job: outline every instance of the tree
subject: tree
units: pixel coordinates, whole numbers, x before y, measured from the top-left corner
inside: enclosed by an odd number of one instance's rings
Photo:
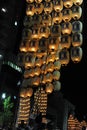
[[[13,107],[13,103],[11,101],[11,97],[10,96],[8,97],[7,98],[3,100],[2,105],[3,103],[3,109],[0,113],[0,124],[5,125],[9,125],[7,124],[12,123],[13,119],[13,115],[12,111],[11,111]]]

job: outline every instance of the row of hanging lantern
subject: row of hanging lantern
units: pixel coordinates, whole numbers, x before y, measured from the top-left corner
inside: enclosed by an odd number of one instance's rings
[[[20,94],[20,99],[19,112],[16,114],[18,114],[17,117],[18,117],[16,123],[17,121],[16,126],[17,124],[16,128],[17,126],[18,128],[18,124],[21,124],[22,119],[26,125],[28,122],[30,109],[30,98],[28,97],[24,97],[24,96],[26,92],[24,89]]]
[[[38,89],[34,94],[34,96],[35,102],[37,106],[37,110],[43,114],[41,115],[46,115],[47,103],[47,94],[44,90],[43,88],[38,88]],[[34,113],[36,109],[34,109],[33,111]]]
[[[60,79],[60,71],[57,71],[57,70],[56,71],[53,71],[53,73],[50,72],[45,75],[35,76],[34,77],[28,77],[30,80],[24,80],[24,84],[25,82],[28,82],[28,85],[30,85],[30,86],[39,86],[40,84],[47,84],[47,83],[50,83],[56,80],[59,80]],[[32,76],[32,74],[30,76]],[[31,81],[30,80],[31,80]],[[30,82],[29,82],[30,81]]]
[[[73,4],[77,5],[81,5],[83,1],[84,0],[62,0],[56,1],[58,0],[54,1],[52,0],[53,3],[54,2],[56,6],[60,5],[61,6],[63,4],[66,8],[68,8],[72,7]],[[26,0],[27,3],[33,3],[34,2],[39,3],[43,2],[43,0]],[[44,2],[50,2],[51,0],[44,0]],[[60,4],[60,3],[61,3],[61,4]]]
[[[60,27],[60,25],[52,25],[51,27],[47,27],[43,25],[34,27],[33,29],[33,27],[30,29],[24,29],[23,32],[22,42],[20,46],[20,51],[25,51],[23,52],[29,51],[34,52],[32,51],[36,52],[39,47],[40,49],[41,44],[43,45],[44,43],[45,47],[47,44],[49,50],[49,44],[51,44],[48,42],[52,42],[51,43],[52,45],[53,43],[52,44],[53,41],[54,43],[55,46],[56,39],[59,43],[60,41],[61,34],[63,35],[67,34],[68,35],[76,33],[82,33],[82,27],[83,29],[82,22],[78,20],[76,21],[71,22],[73,23],[69,22],[63,22]],[[35,50],[29,50],[30,48],[32,49],[33,47],[37,49]],[[22,48],[24,45],[25,49],[23,50]]]
[[[55,54],[49,54],[40,58],[39,57],[35,57],[35,56],[29,53],[19,53],[18,58],[18,62],[20,66],[23,66],[27,69],[34,68],[36,71],[36,67],[41,67],[39,68],[43,71],[41,72],[43,73],[44,66],[45,68],[46,73],[48,70],[49,72],[51,68],[50,68],[52,64],[52,68],[55,69],[59,69],[61,66],[59,59],[59,55],[57,51]]]
[[[22,40],[21,44],[19,48],[20,52],[18,55],[18,65],[24,67],[24,78],[22,84],[22,88],[26,88],[20,92],[20,97],[25,98],[29,97],[30,98],[33,94],[33,89],[37,87],[37,90],[34,96],[35,104],[37,104],[40,111],[43,115],[46,115],[47,103],[47,94],[51,93],[56,90],[58,90],[59,91],[61,87],[61,83],[59,82],[61,65],[66,65],[70,62],[70,57],[72,61],[77,63],[81,60],[82,56],[82,50],[81,46],[83,41],[82,33],[82,29],[83,29],[81,20],[82,12],[82,7],[81,7],[83,0],[51,0],[26,0],[27,4],[26,5],[26,15],[24,19],[24,27],[22,36]],[[44,90],[42,86],[43,84],[45,85],[45,89]],[[36,110],[38,109],[34,108],[34,112],[38,111]],[[40,88],[36,86],[41,86],[42,88],[38,89]],[[27,121],[27,119],[24,120]]]
[[[68,120],[68,130],[75,130],[73,129],[78,130],[80,130],[84,127],[82,126],[87,127],[87,122],[85,120],[79,121],[76,117],[71,114],[70,113]]]
[[[82,8],[80,6],[74,5],[71,10],[71,8],[67,9],[65,8],[60,12],[56,12],[54,9],[51,14],[45,13],[43,11],[43,13],[39,15],[40,14],[36,14],[32,16],[28,15],[29,16],[25,16],[24,22],[24,26],[30,27],[34,25],[38,25],[41,26],[38,24],[49,26],[51,26],[55,24],[61,24],[63,22],[67,22],[75,20],[79,20],[81,18],[82,14]]]
[[[58,0],[60,1],[57,0],[53,1],[55,0],[51,1],[43,1],[39,3],[35,2],[27,4],[26,13],[28,15],[33,16],[35,14],[40,14],[44,12],[45,13],[51,13],[54,9],[56,12],[60,12],[65,8],[72,8],[73,5],[80,6],[81,5],[83,1],[79,2],[78,3],[73,1],[74,0],[70,1],[72,0],[69,1],[69,0],[64,1],[66,0],[61,1],[63,0]],[[69,3],[70,2],[72,3]]]

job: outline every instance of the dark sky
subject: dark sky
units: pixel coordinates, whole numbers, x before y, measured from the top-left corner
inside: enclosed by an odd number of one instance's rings
[[[83,29],[84,29],[83,31],[84,32],[83,37],[84,39],[82,47],[83,51],[83,55],[82,60],[78,63],[73,63],[71,60],[70,62],[67,66],[63,67],[62,66],[61,73],[61,81],[62,87],[61,91],[63,92],[65,98],[66,98],[73,103],[76,107],[76,111],[78,111],[80,117],[81,115],[81,117],[86,114],[87,114],[87,106],[86,102],[87,98],[87,75],[86,77],[87,73],[87,47],[86,43],[87,39],[86,33],[86,29],[85,29],[84,28],[86,27],[86,23],[85,25],[84,23],[84,27],[85,26]]]

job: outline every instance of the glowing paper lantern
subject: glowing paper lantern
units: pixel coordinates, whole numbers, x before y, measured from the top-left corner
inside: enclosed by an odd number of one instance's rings
[[[83,28],[82,22],[80,21],[76,21],[72,22],[72,33],[77,33],[75,32],[80,33],[81,33]]]
[[[82,8],[81,7],[76,5],[77,6],[73,6],[72,9],[72,18],[75,20],[77,20],[81,18],[82,14]]]
[[[63,27],[61,28],[62,34],[71,34],[72,28],[72,24],[69,22],[64,22],[64,24],[63,22],[61,26]]]
[[[61,63],[61,65],[67,65],[68,64],[70,59],[69,55],[69,51],[66,49],[64,49],[60,51],[59,55],[59,59]]]
[[[44,12],[48,14],[50,14],[51,13],[53,9],[53,5],[52,2],[45,2],[44,5]]]
[[[27,88],[26,91],[26,96],[31,97],[33,93],[33,89],[31,88]]]
[[[74,33],[72,36],[72,45],[75,46],[81,46],[83,42],[83,37],[81,33]]]
[[[60,81],[55,81],[53,82],[54,90],[55,91],[60,91],[61,87],[61,85]]]
[[[72,13],[71,9],[64,9],[62,12],[62,18],[64,22],[69,22],[70,21],[72,17]]]
[[[80,47],[72,47],[71,50],[71,60],[75,63],[76,63],[80,62],[82,58],[82,53],[83,55],[82,50],[82,48]]]
[[[33,3],[35,1],[33,0],[26,0],[27,3]]]
[[[53,0],[53,7],[56,12],[58,12],[62,11],[63,7],[63,1],[61,0],[57,1],[59,0],[55,0],[54,2]]]
[[[32,4],[28,4],[26,10],[26,15],[29,16],[33,16],[34,14],[34,5]]]
[[[34,6],[34,13],[37,14],[41,14],[42,12],[44,7],[42,3],[35,3]]]
[[[33,56],[29,53],[28,52],[25,56],[24,63],[25,61],[25,68],[31,67],[34,66],[35,62],[35,56]]]
[[[54,84],[49,83],[47,84],[46,85],[45,90],[47,94],[48,94],[52,93],[54,88],[53,85]]]
[[[71,8],[73,5],[73,0],[63,0],[63,4],[65,8]]]
[[[60,12],[52,11],[52,23],[54,24],[58,24],[62,22],[62,13]]]
[[[59,80],[60,78],[60,72],[56,70],[53,72],[53,79],[55,80]]]
[[[74,4],[77,5],[81,5],[83,2],[83,0],[73,0]]]
[[[70,48],[71,42],[71,37],[68,35],[62,35],[61,38],[61,42],[60,42],[62,49],[64,48],[68,48],[66,49]]]
[[[52,23],[51,16],[50,14],[42,14],[42,25],[51,26]]]

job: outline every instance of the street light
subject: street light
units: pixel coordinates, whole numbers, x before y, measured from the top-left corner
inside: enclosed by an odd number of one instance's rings
[[[6,97],[6,93],[2,93],[2,99],[5,99]]]

